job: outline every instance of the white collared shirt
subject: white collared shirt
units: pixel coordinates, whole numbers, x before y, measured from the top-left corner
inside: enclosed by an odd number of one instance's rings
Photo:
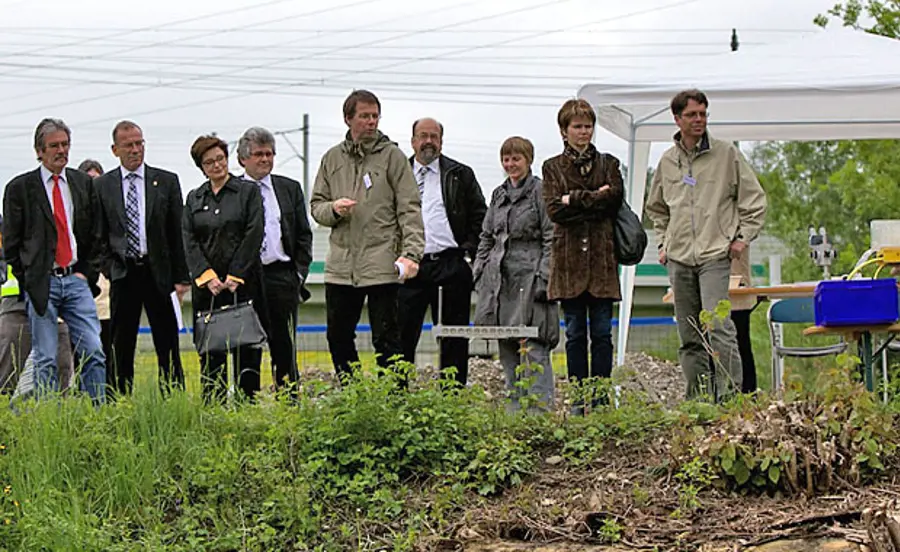
[[[66,178],[65,168],[59,176],[59,184],[62,196],[67,223],[70,244],[72,252],[72,260],[70,266],[74,265],[78,259],[77,243],[75,239],[74,230],[74,205],[71,192]],[[54,213],[53,190],[54,184],[51,171],[41,164],[40,169],[41,176],[51,209]],[[59,267],[54,261],[54,267]]]
[[[253,179],[248,175],[244,173],[243,178],[248,181],[254,183],[258,186],[262,196],[264,209],[264,231],[263,244],[261,248],[260,258],[263,265],[268,265],[274,262],[290,262],[290,258],[285,251],[282,242],[282,234],[280,225],[281,213],[270,174],[257,181]]]
[[[142,163],[133,173],[137,176],[135,182],[138,200],[139,228],[139,247],[141,256],[148,254],[146,224],[146,194],[145,165]],[[127,220],[128,193],[130,185],[126,177],[132,172],[120,165],[123,200],[126,210],[125,212]],[[127,225],[125,229],[127,233]]]
[[[436,253],[459,247],[453,235],[443,200],[439,162],[439,157],[427,165],[428,171],[425,176],[424,189],[422,193],[422,215],[425,228],[425,254]],[[414,174],[418,184],[420,171],[423,166],[414,158],[413,167]]]

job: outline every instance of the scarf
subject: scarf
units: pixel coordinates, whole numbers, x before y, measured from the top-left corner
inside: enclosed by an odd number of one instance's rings
[[[584,151],[580,152],[566,142],[563,155],[571,161],[579,171],[582,176],[588,176],[593,168],[593,162],[597,154],[594,144],[590,143]]]

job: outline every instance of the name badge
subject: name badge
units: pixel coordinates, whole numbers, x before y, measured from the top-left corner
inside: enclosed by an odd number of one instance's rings
[[[371,179],[368,173],[366,173],[363,177],[363,179],[366,190],[369,190],[372,186],[373,184]]]
[[[683,182],[687,185],[691,186],[695,186],[697,182],[697,181],[694,177],[690,176],[684,176],[683,178]]]

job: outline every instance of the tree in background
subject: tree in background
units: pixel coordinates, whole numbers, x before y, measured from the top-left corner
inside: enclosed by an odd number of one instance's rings
[[[783,269],[785,281],[806,280],[821,277],[821,272],[808,257],[808,226],[825,227],[839,254],[832,271],[836,274],[846,273],[869,246],[869,224],[872,219],[900,219],[900,140],[866,140],[862,141],[790,142],[771,142],[758,145],[751,154],[751,159],[769,196],[769,208],[766,232],[782,240],[793,254],[784,260]],[[843,25],[896,39],[900,37],[900,0],[849,0],[814,18],[815,23],[825,28],[830,22],[829,16],[839,19]],[[853,110],[852,104],[836,108]]]
[[[815,24],[824,27],[830,22],[828,15],[841,19],[843,25],[875,34],[895,38],[900,38],[900,0],[849,0],[845,2],[837,4],[825,14],[819,14],[814,20]]]

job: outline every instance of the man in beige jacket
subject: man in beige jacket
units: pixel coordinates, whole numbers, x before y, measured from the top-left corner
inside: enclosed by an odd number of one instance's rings
[[[667,266],[673,291],[681,346],[678,354],[687,382],[687,398],[708,394],[719,401],[741,389],[742,371],[734,324],[730,318],[715,322],[707,337],[700,326],[699,317],[701,310],[713,311],[721,300],[727,300],[732,260],[748,254],[746,248],[759,234],[763,226],[767,204],[765,194],[750,166],[737,147],[732,143],[712,138],[707,131],[708,99],[700,90],[686,90],[676,95],[671,102],[671,109],[679,129],[673,146],[663,154],[656,171],[646,207],[647,214],[653,223],[659,243],[659,262]],[[709,372],[707,342],[715,353],[717,369],[713,378]]]
[[[424,229],[419,191],[409,163],[404,153],[379,130],[380,102],[374,94],[365,90],[356,90],[349,95],[343,106],[344,119],[349,129],[344,141],[330,149],[322,159],[310,200],[312,216],[318,223],[331,228],[325,270],[327,325],[326,334],[333,363],[338,376],[344,378],[351,374],[359,359],[355,343],[355,330],[360,318],[364,301],[368,298],[368,311],[378,366],[387,367],[402,355],[397,299],[400,282],[416,276],[419,262],[424,252]]]

